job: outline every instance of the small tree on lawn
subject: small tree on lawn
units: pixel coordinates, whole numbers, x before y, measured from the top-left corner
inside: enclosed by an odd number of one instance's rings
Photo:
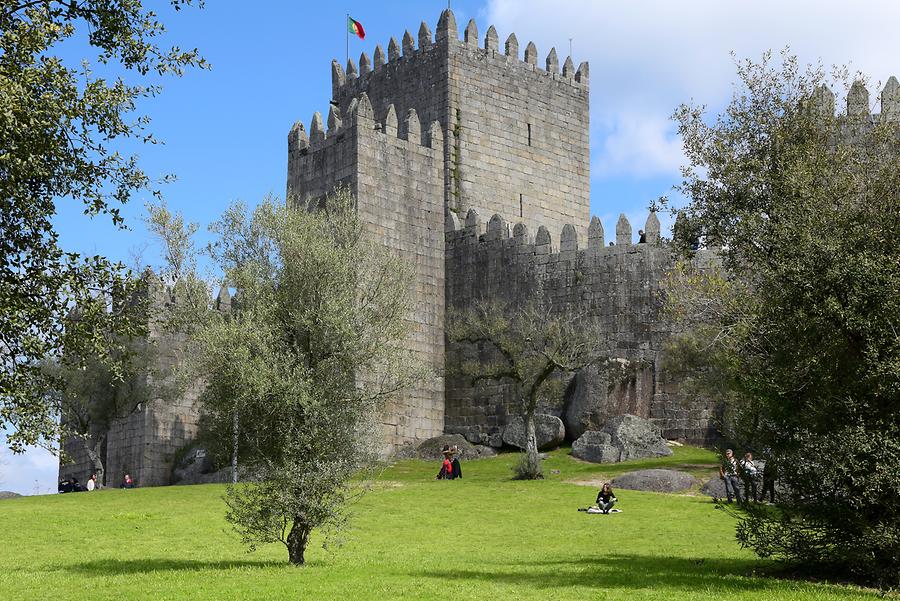
[[[376,447],[375,422],[384,402],[422,377],[414,357],[403,347],[410,323],[410,271],[404,263],[370,240],[356,214],[354,199],[346,189],[338,189],[314,214],[291,209],[267,199],[248,216],[241,206],[232,207],[211,229],[219,235],[210,253],[221,264],[227,281],[238,290],[230,313],[208,312],[194,333],[193,371],[207,383],[201,397],[210,429],[226,440],[234,436],[235,411],[240,411],[239,441],[242,467],[253,479],[230,487],[226,496],[227,518],[250,547],[274,541],[285,544],[291,564],[303,564],[311,533],[317,528],[340,525],[348,501],[361,489],[350,480],[362,468],[373,465]]]
[[[452,342],[476,345],[493,357],[487,361],[463,361],[456,368],[475,383],[486,381],[511,383],[514,391],[514,409],[522,418],[525,430],[525,453],[522,463],[515,469],[522,480],[543,478],[538,447],[534,416],[539,405],[559,403],[563,393],[561,376],[595,365],[605,369],[613,369],[619,363],[609,360],[605,345],[605,337],[593,321],[567,311],[553,311],[553,307],[533,303],[520,307],[494,302],[478,302],[469,310],[451,313],[447,333]]]

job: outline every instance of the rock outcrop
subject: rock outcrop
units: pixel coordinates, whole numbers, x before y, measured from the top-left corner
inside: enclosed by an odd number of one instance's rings
[[[457,447],[457,457],[463,460],[471,460],[496,455],[496,451],[489,447],[481,445],[474,445],[469,442],[461,434],[447,434],[428,439],[419,444],[414,451],[398,454],[399,458],[416,458],[428,460],[439,460],[443,458],[442,451],[446,447]]]
[[[636,459],[671,455],[672,451],[661,436],[655,426],[647,420],[633,415],[626,414],[608,420],[599,431],[587,431],[573,443],[572,454],[576,457],[587,461],[599,463],[612,463]]]
[[[669,469],[648,469],[629,472],[615,478],[612,482],[612,487],[633,490],[666,493],[673,493],[687,490],[699,484],[699,480],[687,473]]]
[[[565,439],[565,428],[561,419],[555,416],[542,414],[536,414],[534,417],[537,442],[539,450],[548,450],[558,447]],[[525,448],[526,441],[524,421],[521,417],[514,417],[503,430],[502,438],[504,443],[521,449]]]

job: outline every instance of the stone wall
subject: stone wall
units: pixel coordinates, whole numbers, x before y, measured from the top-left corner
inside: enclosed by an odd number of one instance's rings
[[[289,138],[289,196],[304,206],[314,205],[338,183],[345,183],[357,199],[359,215],[374,240],[405,260],[415,272],[412,290],[414,314],[409,316],[411,329],[407,345],[434,370],[435,376],[414,389],[406,391],[384,414],[382,421],[386,444],[391,447],[410,441],[429,438],[443,432],[444,386],[440,375],[444,362],[444,335],[443,136],[438,122],[434,121],[424,130],[415,108],[408,108],[399,120],[394,104],[388,106],[383,120],[376,122],[374,109],[366,93],[351,102],[342,120],[333,109],[329,119],[329,129],[322,136],[312,134],[321,132],[315,124],[307,140],[302,124],[294,127]]]
[[[665,273],[674,265],[669,248],[659,243],[659,223],[652,213],[645,226],[648,242],[634,245],[630,226],[623,216],[619,220],[615,246],[607,246],[600,221],[593,219],[586,242],[572,225],[563,227],[556,252],[549,229],[540,227],[533,237],[523,224],[517,224],[510,235],[510,227],[498,214],[491,218],[485,230],[479,215],[472,209],[462,224],[452,212],[447,211],[447,308],[464,309],[477,300],[499,299],[516,306],[535,298],[546,298],[554,307],[570,309],[600,323],[610,355],[628,360],[628,372],[624,378],[610,382],[600,381],[595,374],[584,372],[568,383],[565,405],[544,409],[563,416],[583,410],[587,397],[598,400],[597,414],[589,418],[600,423],[607,417],[627,412],[654,420],[666,436],[703,444],[714,436],[711,424],[715,405],[707,401],[683,399],[662,369],[661,354],[673,327],[660,317],[660,286]],[[449,377],[447,382],[445,430],[449,433],[460,433],[477,442],[496,442],[498,431],[509,420],[510,389],[502,384],[475,388],[463,377]],[[447,356],[448,364],[466,356],[471,359],[474,349],[465,345],[449,345]],[[714,261],[711,251],[700,251],[699,262]]]
[[[521,53],[516,35],[511,33],[500,51],[496,30],[490,26],[480,46],[475,21],[470,21],[462,44],[453,37],[450,42],[451,128],[457,147],[450,149],[451,176],[456,175],[447,205],[462,217],[471,207],[483,215],[499,214],[523,223],[534,231],[540,224],[559,232],[565,223],[575,224],[580,235],[585,236],[590,216],[588,64],[583,62],[576,73],[570,56],[561,70],[555,49],[551,49],[545,59],[539,59],[537,48],[530,42]]]
[[[369,97],[376,119],[385,121],[390,106],[400,118],[401,136],[405,135],[402,118],[412,108],[424,123],[439,122],[443,137],[443,197],[446,204],[462,216],[471,207],[484,214],[514,215],[531,228],[543,224],[558,231],[565,223],[584,224],[583,236],[590,216],[588,63],[575,70],[571,57],[561,65],[554,48],[541,62],[532,43],[520,54],[515,34],[509,36],[501,53],[496,30],[489,27],[480,45],[475,20],[469,22],[461,41],[452,11],[443,11],[433,38],[429,26],[423,22],[416,37],[406,31],[401,45],[392,37],[386,54],[379,44],[372,60],[363,52],[357,65],[350,59],[346,70],[336,61],[332,61],[332,101],[328,124],[347,115],[363,92]]]
[[[176,453],[197,436],[199,420],[199,407],[197,400],[200,390],[199,385],[171,398],[159,398],[137,405],[133,412],[112,422],[102,453],[104,460],[107,486],[119,486],[126,472],[131,474],[139,486],[156,486],[170,484],[172,466]],[[156,324],[150,324],[150,338],[156,349],[154,373],[166,377],[162,390],[176,390],[172,385],[176,367],[181,362],[186,340],[184,336],[168,334]],[[63,441],[63,448],[72,461],[59,466],[59,478],[77,477],[82,484],[95,471],[80,440],[70,438]],[[170,290],[158,283],[149,289],[157,310],[164,310],[166,305],[175,301]]]

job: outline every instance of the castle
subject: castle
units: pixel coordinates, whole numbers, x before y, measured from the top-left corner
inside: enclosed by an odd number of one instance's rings
[[[563,419],[570,440],[617,414],[632,413],[655,421],[665,437],[703,444],[714,437],[715,402],[685,398],[663,368],[662,356],[673,326],[660,317],[660,286],[674,259],[660,239],[660,224],[652,212],[643,226],[645,242],[636,244],[632,225],[621,215],[609,243],[599,219],[590,217],[589,142],[589,66],[567,57],[561,66],[554,48],[540,65],[533,42],[521,54],[515,33],[508,37],[501,52],[497,31],[490,26],[481,38],[474,20],[469,22],[461,39],[452,11],[443,11],[434,33],[422,22],[416,39],[407,31],[400,43],[391,38],[386,55],[381,46],[345,66],[332,61],[332,100],[326,120],[316,112],[307,128],[298,121],[288,135],[287,199],[300,207],[313,207],[338,184],[347,186],[358,199],[358,212],[371,235],[414,267],[414,326],[407,344],[434,369],[434,377],[402,395],[383,415],[384,442],[389,449],[446,433],[460,433],[473,443],[501,446],[501,431],[510,419],[510,390],[502,384],[475,388],[464,378],[446,375],[445,366],[472,350],[446,342],[444,328],[448,308],[465,308],[478,299],[500,299],[516,304],[540,294],[556,307],[572,308],[601,324],[609,352],[629,365],[627,377],[611,382],[588,370],[571,377],[562,407],[545,408]],[[155,404],[116,422],[107,440],[107,471],[112,479],[129,470],[141,485],[168,484],[174,455],[197,434],[196,392],[176,404]],[[89,462],[75,445],[65,446],[76,462],[60,467],[60,477],[90,473]],[[882,96],[883,116],[900,113],[900,87],[892,77]],[[848,115],[868,114],[868,92],[855,85],[848,97]],[[696,257],[701,266],[716,261],[715,252],[702,249]],[[819,101],[825,110],[833,110],[834,99],[827,90]],[[224,287],[215,303],[225,310],[231,301]]]
[[[603,396],[601,414],[634,413],[656,419],[667,436],[701,442],[709,438],[710,406],[682,407],[660,370],[659,355],[669,331],[659,320],[657,293],[662,276],[671,264],[670,252],[659,243],[659,221],[651,214],[644,226],[646,243],[635,245],[631,225],[621,216],[614,246],[606,246],[601,222],[590,217],[589,143],[589,65],[583,62],[576,69],[570,56],[562,62],[553,48],[541,62],[533,42],[521,54],[515,33],[507,38],[501,51],[498,34],[491,25],[482,38],[473,19],[460,37],[453,12],[445,10],[433,34],[423,21],[416,40],[406,31],[400,44],[391,38],[387,55],[379,44],[371,59],[363,52],[358,63],[332,61],[332,100],[326,120],[314,113],[308,130],[298,121],[288,135],[288,197],[301,206],[311,207],[338,184],[347,185],[358,199],[359,213],[374,237],[415,266],[415,332],[409,343],[440,375],[462,350],[445,342],[444,321],[448,308],[463,308],[476,299],[501,298],[514,304],[541,292],[557,306],[571,306],[602,322],[611,352],[640,366],[627,382],[607,383],[583,373],[571,386],[565,410],[573,435],[603,417],[591,400]],[[503,386],[472,388],[465,379],[444,376],[425,383],[388,410],[383,421],[387,443],[394,446],[446,433],[462,433],[473,442],[500,445],[500,431],[509,419],[508,390]]]

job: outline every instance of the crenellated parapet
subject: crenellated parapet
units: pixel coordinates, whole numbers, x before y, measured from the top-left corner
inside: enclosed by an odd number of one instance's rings
[[[447,308],[464,310],[479,302],[498,301],[515,307],[536,301],[555,311],[570,311],[593,326],[605,353],[620,360],[626,371],[619,381],[608,382],[591,371],[582,372],[566,382],[562,405],[543,409],[561,416],[571,439],[584,430],[579,420],[595,411],[616,415],[630,413],[653,419],[667,437],[702,443],[714,436],[711,404],[684,397],[666,372],[662,358],[677,326],[665,318],[662,310],[666,277],[676,262],[670,245],[659,238],[660,223],[652,211],[641,226],[633,226],[623,214],[616,223],[614,241],[607,240],[602,223],[594,216],[588,225],[568,223],[551,228],[541,225],[534,229],[520,221],[513,224],[497,213],[487,219],[470,209],[463,217],[449,210],[445,215]],[[505,386],[478,386],[466,378],[447,376],[446,432],[464,434],[470,441],[497,445],[497,434],[516,412]],[[460,361],[485,360],[484,349],[460,342],[448,344],[448,366]],[[706,269],[718,264],[716,251],[702,249],[695,256],[696,268]],[[631,233],[642,228],[645,242]]]
[[[408,30],[402,35],[400,44],[393,36],[389,41],[387,54],[380,43],[375,46],[372,61],[366,52],[362,52],[358,61],[358,70],[351,57],[345,69],[337,60],[332,61],[332,91],[334,100],[344,96],[355,96],[366,90],[370,79],[384,76],[381,72],[386,70],[397,76],[409,63],[421,60],[433,54],[447,54],[448,49],[463,49],[476,50],[485,55],[505,57],[510,69],[518,69],[569,82],[574,86],[587,88],[589,81],[588,62],[582,62],[576,71],[572,57],[565,58],[563,72],[560,73],[558,56],[555,48],[550,49],[544,60],[540,61],[537,46],[530,41],[525,48],[524,56],[520,57],[517,37],[513,32],[506,40],[503,53],[499,53],[499,39],[495,27],[489,26],[480,45],[477,25],[474,19],[469,21],[460,40],[455,17],[452,11],[448,9],[442,12],[433,35],[428,24],[424,20],[420,25],[416,37]]]
[[[339,143],[347,139],[348,132],[356,131],[361,123],[363,131],[372,130],[435,149],[434,140],[442,141],[443,135],[435,130],[435,121],[428,125],[426,138],[421,136],[422,124],[415,109],[408,109],[402,120],[398,119],[397,112],[392,103],[377,121],[367,94],[363,93],[360,97],[352,99],[346,117],[342,117],[340,109],[335,105],[330,105],[327,120],[327,130],[324,124],[321,113],[315,111],[310,121],[309,134],[301,121],[295,122],[288,135],[288,152],[303,156],[319,151],[327,146]]]
[[[878,121],[900,121],[900,83],[895,76],[891,76],[884,85],[880,93],[876,94],[877,104],[873,103],[872,98],[864,82],[860,80],[855,81],[848,91],[843,109],[836,109],[835,93],[827,86],[823,84],[816,89],[811,100],[810,107],[815,113],[827,116],[836,116],[842,121],[852,123],[860,121],[874,123]],[[873,112],[876,107],[879,112]]]
[[[426,155],[431,160],[443,161],[443,135],[439,123],[433,121],[424,127],[415,109],[410,108],[400,117],[392,103],[378,116],[365,92],[349,103],[347,112],[343,113],[337,105],[330,105],[326,125],[320,112],[313,113],[308,131],[302,122],[296,122],[288,134],[288,196],[301,203],[307,203],[324,195],[339,183],[354,185],[359,175],[360,146],[379,140],[383,144],[392,146],[411,160]]]
[[[584,231],[584,227],[578,227],[574,224],[564,224],[558,233],[551,233],[549,229],[541,224],[532,235],[524,223],[519,222],[512,226],[499,214],[494,214],[485,224],[476,209],[470,209],[462,220],[454,211],[447,209],[445,213],[445,237],[448,248],[464,245],[504,245],[517,247],[522,253],[540,255],[571,252],[582,250],[597,254],[620,254],[644,248],[665,245],[660,236],[660,222],[655,212],[650,212],[643,227],[644,241],[634,239],[630,222],[624,214],[620,214],[616,225],[615,240],[607,245],[603,225],[597,217],[593,217],[587,227],[587,238],[580,237],[579,231]]]

